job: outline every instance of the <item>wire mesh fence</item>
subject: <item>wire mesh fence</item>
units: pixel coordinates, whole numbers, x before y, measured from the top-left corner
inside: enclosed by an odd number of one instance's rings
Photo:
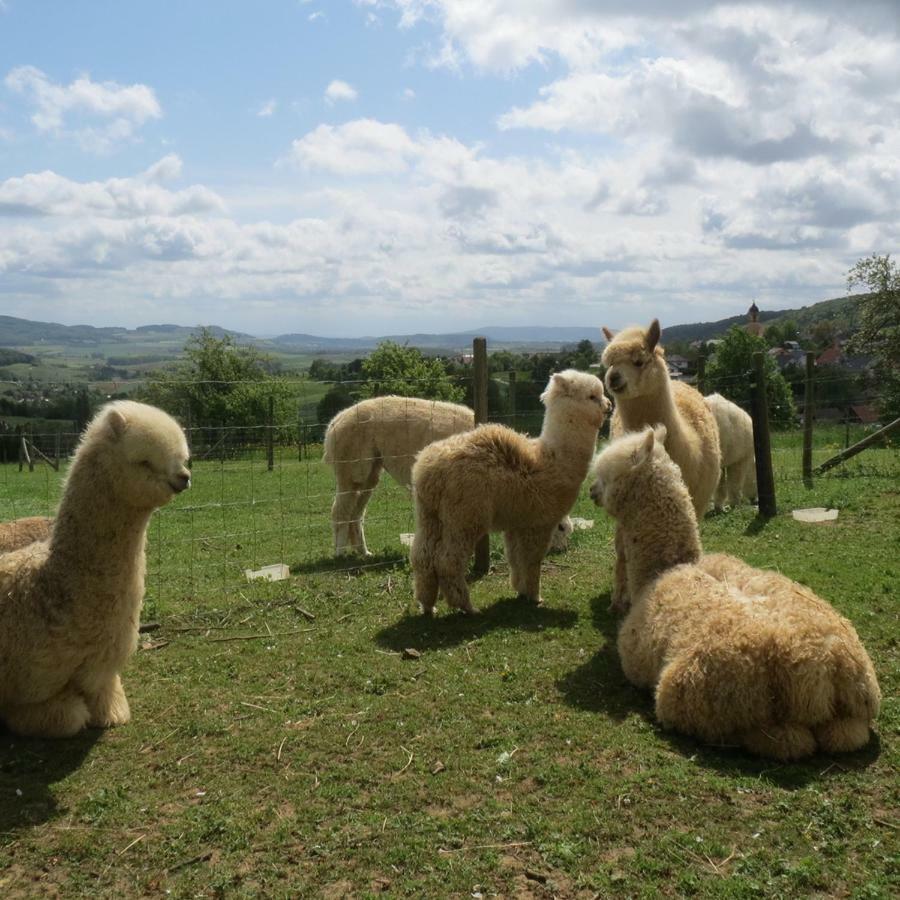
[[[369,497],[364,522],[371,557],[335,557],[332,515],[336,476],[322,455],[326,423],[317,412],[334,383],[303,380],[291,384],[290,400],[238,422],[204,420],[200,410],[186,410],[178,415],[188,434],[193,460],[193,486],[155,514],[149,531],[147,597],[152,609],[164,609],[175,599],[210,607],[235,594],[247,597],[272,589],[263,581],[250,580],[247,574],[273,564],[286,565],[292,575],[330,571],[344,574],[368,566],[396,566],[409,552],[400,536],[413,532],[413,505],[408,489],[384,473]],[[0,520],[54,514],[60,498],[69,456],[79,439],[75,422],[35,423],[7,420],[0,431]],[[813,466],[818,465],[846,446],[871,433],[876,423],[866,420],[877,407],[878,394],[869,389],[842,395],[842,404],[820,408],[813,430]],[[488,419],[530,434],[538,434],[542,421],[540,395],[547,382],[519,372],[492,372],[488,392]],[[818,486],[836,486],[846,478],[879,480],[888,488],[900,478],[900,455],[895,436],[816,479]],[[802,485],[803,431],[796,410],[788,427],[772,430],[772,460],[777,497]],[[351,400],[371,387],[365,381],[341,383]],[[471,375],[452,379],[465,396],[472,397]],[[832,387],[824,380],[816,388],[823,396]],[[24,442],[28,459],[19,456]],[[409,424],[394,420],[395,429]],[[728,384],[717,388],[727,394]]]

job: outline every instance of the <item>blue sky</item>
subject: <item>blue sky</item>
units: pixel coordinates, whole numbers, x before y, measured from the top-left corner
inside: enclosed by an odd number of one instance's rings
[[[255,5],[233,2],[53,2],[0,0],[0,303],[3,313],[35,319],[94,324],[213,323],[261,334],[300,331],[336,335],[449,330],[491,324],[624,324],[658,316],[664,325],[734,315],[756,299],[765,309],[801,305],[841,294],[847,268],[862,255],[895,251],[900,230],[900,14],[897,2],[865,0],[853,6],[831,1],[726,5],[692,0],[483,0],[271,0]]]

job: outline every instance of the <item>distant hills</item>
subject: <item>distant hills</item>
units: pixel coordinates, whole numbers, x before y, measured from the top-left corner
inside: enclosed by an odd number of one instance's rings
[[[364,352],[375,348],[381,341],[390,340],[433,351],[458,351],[470,348],[474,337],[483,336],[494,346],[549,349],[587,339],[598,343],[602,340],[599,325],[579,326],[496,326],[466,331],[433,334],[421,333],[343,338],[294,333],[266,339],[214,326],[208,327],[216,336],[231,335],[237,340],[272,350],[291,353]],[[117,327],[71,326],[0,316],[0,347],[13,348],[19,347],[38,348],[42,345],[85,348],[102,345],[139,346],[158,344],[175,351],[201,328],[166,324],[147,325],[132,329]],[[821,319],[852,323],[854,302],[852,297],[841,297],[799,308],[774,311],[760,311],[760,321],[767,322],[788,318],[795,319],[802,332]],[[723,335],[732,325],[746,323],[746,313],[715,321],[668,326],[663,321],[663,342],[706,340]]]

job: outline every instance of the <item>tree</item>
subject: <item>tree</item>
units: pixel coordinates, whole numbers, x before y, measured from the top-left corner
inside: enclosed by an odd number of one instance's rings
[[[750,408],[754,351],[764,351],[764,366],[767,384],[767,397],[770,422],[774,425],[785,427],[795,423],[795,410],[791,390],[773,358],[766,353],[767,345],[762,338],[755,336],[738,326],[733,326],[715,349],[715,353],[706,368],[706,387],[709,392],[717,392],[746,409]]]
[[[139,393],[139,398],[160,407],[174,415],[185,416],[189,410],[195,424],[226,424],[232,427],[256,426],[266,421],[270,396],[275,400],[275,421],[288,421],[289,387],[280,379],[270,374],[271,360],[254,347],[238,345],[232,336],[216,337],[208,329],[203,329],[188,340],[184,349],[184,358],[170,368],[151,374],[149,381]]]
[[[464,397],[464,388],[453,384],[443,363],[438,359],[424,357],[420,350],[390,341],[383,341],[362,363],[362,375],[365,380],[360,388],[360,396],[364,398],[392,394],[458,402]]]
[[[847,282],[849,291],[858,286],[867,287],[869,292],[856,298],[856,308],[858,315],[858,329],[847,345],[851,352],[870,354],[875,358],[874,371],[880,392],[878,406],[883,417],[890,419],[900,416],[900,267],[887,255],[881,256],[874,254],[858,261],[849,271]]]

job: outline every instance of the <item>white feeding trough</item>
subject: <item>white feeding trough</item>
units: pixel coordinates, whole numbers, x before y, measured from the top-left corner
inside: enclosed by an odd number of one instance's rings
[[[828,509],[821,507],[814,508],[797,509],[792,511],[792,517],[798,521],[808,523],[822,523],[835,521],[838,517],[838,509]]]
[[[288,565],[279,563],[265,566],[257,570],[245,569],[245,575],[248,580],[261,580],[276,581],[285,580],[290,577],[290,570]]]

